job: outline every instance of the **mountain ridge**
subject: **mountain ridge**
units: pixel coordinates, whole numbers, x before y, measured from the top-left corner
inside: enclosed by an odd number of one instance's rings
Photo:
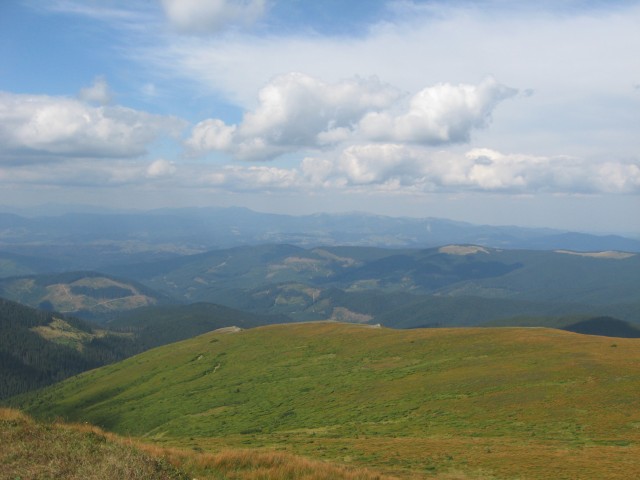
[[[65,261],[71,270],[97,269],[120,262],[130,262],[132,258],[154,260],[242,245],[285,243],[306,247],[349,245],[395,248],[424,248],[456,243],[515,249],[564,249],[580,251],[613,250],[640,252],[640,239],[628,238],[617,235],[600,235],[570,232],[556,229],[482,225],[437,218],[392,217],[368,214],[334,214],[292,215],[261,213],[244,208],[190,208],[121,213],[68,213],[56,216],[23,217],[13,214],[0,214],[0,251],[37,257],[50,257],[54,254]]]

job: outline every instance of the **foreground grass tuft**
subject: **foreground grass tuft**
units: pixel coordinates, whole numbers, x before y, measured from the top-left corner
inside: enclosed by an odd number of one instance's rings
[[[185,480],[191,478],[162,459],[153,457],[136,449],[110,441],[98,428],[87,426],[83,428],[58,424],[37,423],[28,417],[14,410],[2,409],[0,415],[0,479],[5,480],[53,479],[86,480],[118,479],[145,480]]]
[[[394,478],[381,475],[367,469],[352,468],[309,459],[282,452],[247,450],[227,450],[217,453],[200,453],[182,449],[163,448],[105,432],[97,427],[87,424],[39,423],[17,410],[0,408],[0,480],[41,480],[45,479],[92,480],[122,479],[133,480],[189,480],[193,478],[204,480],[392,480]]]

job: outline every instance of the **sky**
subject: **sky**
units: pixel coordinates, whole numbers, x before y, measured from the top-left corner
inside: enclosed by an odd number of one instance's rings
[[[259,211],[294,214],[360,211],[393,216],[440,217],[485,224],[534,226],[640,235],[640,1],[559,0],[521,1],[493,0],[349,0],[7,0],[0,2],[0,202],[5,210],[49,204],[90,205],[121,209],[197,206],[245,206]]]

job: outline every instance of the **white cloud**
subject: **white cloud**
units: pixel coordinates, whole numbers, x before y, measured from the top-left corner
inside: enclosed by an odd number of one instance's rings
[[[255,110],[245,113],[243,120],[239,125],[227,125],[219,119],[211,119],[198,123],[186,143],[194,153],[203,153],[210,150],[228,151],[238,158],[249,160],[267,160],[284,153],[346,140],[359,120],[365,113],[390,106],[400,95],[397,90],[374,79],[352,79],[330,84],[300,73],[290,73],[275,78],[258,92],[259,104]]]
[[[471,2],[439,2],[429,2],[428,8],[410,8],[380,24],[371,26],[367,33],[351,37],[309,35],[300,30],[261,36],[247,35],[219,38],[173,37],[160,48],[146,48],[135,57],[165,74],[188,79],[207,92],[252,111],[256,109],[255,92],[270,79],[285,72],[299,71],[331,83],[357,75],[379,77],[404,91],[415,93],[427,86],[443,83],[476,85],[489,74],[504,84],[535,93],[523,102],[503,102],[491,129],[485,129],[475,137],[483,144],[507,151],[528,151],[554,155],[561,153],[582,157],[594,151],[600,154],[612,151],[621,156],[633,154],[638,128],[638,97],[630,86],[640,79],[640,64],[635,58],[640,46],[637,26],[640,21],[640,5],[636,2],[620,2],[613,8],[580,4],[581,8],[567,9],[547,4],[533,8],[517,7],[508,2],[492,2],[479,8]],[[389,125],[408,138],[416,137],[415,122],[397,119],[401,112],[395,112]],[[602,140],[603,129],[615,130],[618,141]],[[451,131],[450,135],[465,134]]]
[[[112,94],[108,85],[104,77],[99,76],[95,78],[93,84],[89,87],[81,89],[79,93],[79,98],[86,102],[104,105],[111,104]]]
[[[134,157],[144,154],[149,144],[161,135],[178,135],[184,126],[184,122],[174,117],[155,115],[119,106],[107,106],[95,107],[72,98],[6,93],[0,92],[0,139],[3,149],[0,160],[29,159],[33,161],[64,157]]]
[[[222,120],[216,119],[207,119],[194,126],[191,136],[185,143],[190,150],[194,152],[204,152],[214,150],[226,151],[231,149],[232,145],[233,136],[236,130],[236,126],[227,126]]]
[[[409,105],[405,112],[399,113],[403,97],[398,90],[375,79],[352,79],[330,84],[300,73],[290,73],[275,78],[259,92],[259,103],[255,110],[247,112],[239,125],[228,125],[218,119],[208,119],[197,124],[186,144],[192,152],[198,154],[214,150],[231,152],[236,158],[248,160],[268,160],[285,153],[312,148],[319,148],[342,143],[353,143],[362,137],[374,140],[419,143],[429,145],[468,142],[472,130],[486,125],[493,110],[500,101],[517,93],[489,78],[477,86],[441,84],[424,89],[410,99]]]
[[[422,90],[411,98],[408,111],[399,115],[394,115],[387,112],[373,112],[366,115],[360,122],[360,128],[366,137],[376,140],[417,143],[431,145],[450,143],[469,142],[472,129],[486,127],[493,110],[499,102],[515,95],[518,91],[500,84],[491,77],[476,86],[464,84],[456,85],[442,83]]]
[[[347,127],[367,110],[384,108],[390,105],[398,96],[397,91],[374,78],[365,80],[357,79],[328,84],[310,76],[299,73],[290,73],[275,78],[259,92],[259,105],[257,109],[245,115],[241,128],[241,133],[244,138],[263,137],[276,144],[308,146],[316,144],[318,133],[328,132],[341,127]]]
[[[274,167],[260,166],[229,166],[204,176],[204,183],[210,185],[220,187],[234,191],[262,191],[276,189],[289,189],[301,186],[298,170],[292,169],[286,169]]]
[[[379,25],[373,25],[366,36],[336,38],[297,34],[270,35],[259,39],[251,35],[214,40],[196,38],[171,40],[170,45],[147,53],[146,59],[161,67],[165,65],[175,74],[184,75],[201,83],[206,88],[225,92],[245,105],[251,104],[255,90],[267,79],[286,71],[301,71],[332,81],[359,73],[363,75],[377,75],[404,89],[414,90],[443,80],[474,81],[490,73],[505,82],[545,90],[550,87],[558,87],[563,91],[615,84],[629,86],[629,81],[636,82],[638,69],[630,62],[640,41],[635,34],[640,11],[636,4],[623,9],[584,11],[576,15],[553,15],[543,9],[522,12],[511,10],[507,2],[502,2],[505,9],[461,8],[459,2],[441,2],[434,11],[414,11]],[[594,70],[594,62],[602,67]]]
[[[571,157],[552,157],[517,154],[505,154],[486,148],[473,149],[463,154],[447,152],[434,152],[421,147],[396,144],[353,145],[331,157],[308,157],[303,160],[300,167],[301,176],[315,186],[343,188],[365,186],[370,188],[411,192],[438,192],[473,191],[527,194],[534,193],[640,193],[640,162],[593,162]]]
[[[414,175],[422,176],[421,167],[414,151],[401,145],[392,144],[360,145],[352,146],[344,150],[336,162],[336,169],[339,174],[344,176],[350,184],[383,184],[389,181],[399,184],[415,183],[418,179]]]
[[[595,186],[599,191],[607,193],[640,193],[640,162],[634,163],[606,162],[595,167]]]
[[[163,159],[157,159],[148,166],[146,170],[147,177],[155,178],[169,176],[175,173],[176,169],[175,165],[171,162],[167,160]]]
[[[188,33],[214,33],[222,30],[232,25],[250,25],[262,17],[265,12],[265,0],[162,0],[162,5],[169,21],[179,32]]]
[[[336,195],[359,193],[367,195],[374,193],[420,196],[434,193],[455,194],[467,193],[472,194],[546,195],[567,194],[640,194],[640,162],[609,161],[595,162],[573,157],[552,157],[500,152],[491,149],[477,148],[459,153],[432,150],[428,148],[389,143],[352,145],[341,150],[303,159],[298,165],[289,168],[246,164],[219,166],[203,162],[182,163],[179,168],[169,160],[157,159],[150,163],[132,159],[117,159],[106,162],[93,162],[80,158],[63,160],[54,164],[0,165],[0,184],[13,186],[23,184],[76,187],[130,185],[161,185],[178,190],[213,189],[219,192],[285,192],[298,195],[301,200],[315,194]]]

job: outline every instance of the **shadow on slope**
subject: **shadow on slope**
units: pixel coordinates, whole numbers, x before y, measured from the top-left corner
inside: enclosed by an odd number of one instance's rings
[[[561,328],[564,330],[584,334],[612,337],[631,338],[640,338],[640,330],[627,322],[611,317],[597,317],[577,322]]]

